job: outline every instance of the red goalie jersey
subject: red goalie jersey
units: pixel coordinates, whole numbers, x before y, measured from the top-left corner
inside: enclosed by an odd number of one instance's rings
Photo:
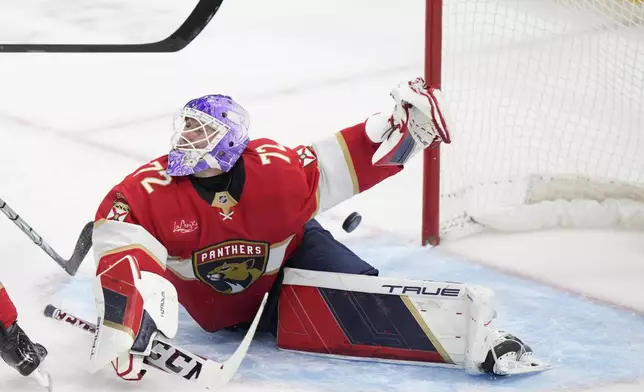
[[[163,156],[138,169],[113,188],[104,199],[97,212],[93,240],[97,263],[107,265],[128,255],[134,256],[141,269],[162,275],[175,285],[181,303],[200,326],[207,331],[214,331],[251,320],[258,308],[264,293],[270,290],[280,269],[300,244],[305,224],[318,213],[369,188],[402,169],[396,166],[372,166],[371,159],[378,146],[367,137],[363,123],[343,130],[335,135],[312,145],[290,149],[272,140],[262,139],[252,141],[229,173],[207,179],[191,177],[170,177],[166,172],[168,157]]]

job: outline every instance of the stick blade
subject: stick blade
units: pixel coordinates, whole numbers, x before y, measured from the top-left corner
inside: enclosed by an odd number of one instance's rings
[[[83,228],[80,234],[71,257],[66,263],[65,270],[69,275],[74,276],[77,272],[79,268],[92,246],[92,239],[94,222],[90,220]]]
[[[268,293],[265,293],[259,309],[250,327],[241,343],[236,350],[228,360],[221,364],[219,369],[213,369],[204,373],[215,375],[217,379],[205,380],[212,388],[216,385],[224,385],[230,381],[237,372],[242,362],[245,357],[252,342],[268,298]],[[209,361],[208,365],[220,365],[214,362]]]

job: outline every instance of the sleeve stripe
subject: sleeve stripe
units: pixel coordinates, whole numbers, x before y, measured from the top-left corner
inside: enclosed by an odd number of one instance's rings
[[[320,199],[319,204],[321,212],[328,209],[358,193],[359,188],[354,166],[349,154],[348,148],[341,134],[337,133],[334,137],[326,138],[315,143],[313,146],[316,152],[320,174],[320,179],[318,187],[320,195]]]
[[[340,147],[344,156],[345,161],[347,165],[347,168],[351,177],[353,188],[353,195],[360,193],[358,180],[355,168],[346,142],[341,132],[337,132],[336,135],[337,140]]]
[[[321,199],[320,184],[318,183],[315,194],[316,201],[316,205],[315,210],[311,216],[310,219],[314,219],[318,214],[320,212],[321,204]],[[317,168],[318,175],[321,180],[321,172],[319,166]]]
[[[124,222],[103,219],[96,222],[94,226],[93,237],[92,236],[96,264],[105,255],[116,253],[130,249],[141,249],[157,262],[162,269],[165,270],[167,257],[167,249],[155,238],[146,230],[142,226]]]

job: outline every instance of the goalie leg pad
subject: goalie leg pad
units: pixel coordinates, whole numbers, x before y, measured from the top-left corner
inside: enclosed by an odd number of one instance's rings
[[[384,360],[441,363],[453,363],[443,348],[437,344],[435,336],[430,336],[422,324],[417,322],[414,313],[402,297],[379,294],[372,294],[330,289],[298,286],[288,286],[283,288],[280,299],[279,326],[277,344],[279,348],[307,352],[357,358],[368,358]]]
[[[405,361],[451,365],[462,364],[466,342],[464,285],[456,283],[436,283],[413,280],[299,270],[287,267],[279,303],[279,325],[277,342],[278,348],[307,352],[390,361]],[[444,305],[424,306],[423,298],[436,296],[446,298]],[[431,326],[424,319],[427,314],[443,315],[438,322]]]
[[[283,284],[279,304],[279,312],[277,344],[279,348],[304,352],[389,361],[399,361],[457,366],[471,374],[493,373],[498,375],[515,374],[547,370],[547,365],[532,356],[531,349],[514,337],[492,328],[491,323],[496,317],[493,291],[486,287],[447,282],[375,277],[284,268]],[[521,344],[510,344],[514,340]]]

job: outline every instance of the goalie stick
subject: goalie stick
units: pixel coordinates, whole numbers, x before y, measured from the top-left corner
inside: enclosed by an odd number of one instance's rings
[[[0,210],[28,236],[32,239],[32,241],[42,249],[71,276],[75,275],[78,269],[92,245],[93,222],[89,222],[83,227],[71,257],[67,260],[62,258],[48,243],[44,241],[40,235],[36,232],[0,197]]]
[[[57,53],[158,53],[178,52],[183,49],[195,39],[200,34],[217,12],[222,4],[223,0],[200,0],[194,9],[184,22],[180,25],[176,31],[166,38],[160,41],[150,43],[136,44],[0,44],[0,52],[11,53],[38,52]]]
[[[268,297],[267,292],[253,321],[242,342],[230,358],[222,363],[218,363],[175,346],[166,340],[155,338],[153,342],[150,355],[144,358],[144,364],[149,367],[161,370],[168,373],[183,377],[184,379],[193,381],[205,388],[214,390],[228,383],[233,377],[239,368],[250,346]],[[76,327],[91,333],[96,333],[96,325],[74,316],[52,305],[47,305],[44,312],[45,316]]]

